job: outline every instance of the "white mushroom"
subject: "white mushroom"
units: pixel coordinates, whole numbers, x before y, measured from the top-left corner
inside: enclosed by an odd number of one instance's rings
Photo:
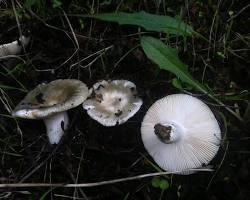
[[[92,118],[100,123],[105,126],[113,126],[124,123],[136,113],[140,108],[142,104],[142,100],[138,97],[135,84],[129,81],[125,80],[120,80],[106,81],[105,80],[95,83],[90,91],[90,98],[86,100],[83,104],[83,108],[87,110],[87,112]]]
[[[209,107],[200,100],[189,95],[183,94],[174,94],[165,97],[155,102],[148,110],[143,120],[141,127],[141,134],[144,145],[146,149],[160,167],[166,171],[177,172],[181,174],[189,174],[194,172],[190,169],[199,168],[209,163],[216,154],[219,148],[221,139],[221,133],[220,128],[216,119]]]
[[[30,40],[30,39],[29,35],[28,37],[24,36],[21,36],[19,39],[10,43],[0,45],[0,58],[6,56],[12,55],[16,55],[20,53],[22,49],[22,46],[27,46]]]
[[[87,98],[88,94],[88,89],[86,85],[82,82],[78,80],[72,79],[60,79],[51,82],[47,84],[40,84],[34,89],[28,93],[25,97],[16,107],[12,113],[13,116],[22,118],[33,119],[43,119],[46,126],[48,138],[51,144],[57,144],[60,140],[65,130],[67,129],[69,121],[67,112],[66,111],[79,105]]]

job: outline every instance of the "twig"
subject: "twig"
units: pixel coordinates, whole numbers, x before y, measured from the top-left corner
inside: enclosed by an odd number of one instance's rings
[[[211,43],[212,38],[212,34],[215,22],[216,17],[218,12],[218,10],[216,10],[214,15],[213,18],[210,30],[209,35],[209,45],[207,55],[207,59],[210,59],[210,48],[213,48],[210,46],[212,42]]]
[[[20,60],[24,63],[26,63],[26,61],[19,56],[13,55],[5,55],[7,56],[2,56],[0,57],[0,61],[3,60],[11,58],[15,58]]]
[[[239,16],[241,13],[249,7],[250,7],[250,4],[247,5],[241,9],[238,13],[229,18],[227,21],[228,22]]]
[[[61,164],[63,168],[65,168],[68,173],[69,174],[71,178],[74,183],[78,183],[76,181],[76,179],[73,174],[71,170],[67,167],[66,167],[64,162],[60,161]],[[84,192],[80,187],[79,189],[80,191],[85,200],[88,200],[88,198]],[[76,196],[71,197],[73,198]]]
[[[74,31],[72,26],[65,12],[64,11],[64,10],[61,11],[63,12],[65,19],[66,17],[66,20],[69,26],[74,39],[75,43],[73,43],[75,47],[76,44],[76,48],[72,55],[65,61],[61,64],[60,65],[60,66],[55,68],[55,70],[59,69],[61,67],[65,64],[70,60],[72,59],[75,54],[78,54],[79,48],[79,44]],[[71,39],[67,33],[67,32],[64,31],[67,36]]]
[[[69,19],[68,19],[67,15],[63,9],[62,10],[62,11],[70,28],[72,34],[76,45],[77,47],[78,50],[79,48],[79,44],[74,31]]]
[[[218,167],[213,175],[210,180],[208,184],[206,189],[208,190],[210,187],[214,179],[218,173],[221,168],[222,165],[225,159],[226,155],[228,151],[229,143],[227,136],[228,128],[227,130],[228,125],[227,127],[227,121],[225,117],[222,113],[220,113],[222,120],[223,118],[224,130],[225,128],[224,133],[224,135],[222,141],[224,141],[225,142],[226,140],[226,148],[220,163]]]
[[[46,163],[47,163],[47,162],[51,157],[52,159],[52,157],[55,153],[59,147],[59,145],[57,145],[53,150],[50,155],[46,158],[31,171],[27,174],[25,173],[27,175],[22,175],[24,176],[20,178],[22,179],[16,184],[22,184],[22,182],[23,182],[38,170]],[[50,185],[49,187],[51,187]]]
[[[12,7],[16,21],[19,33],[20,37],[23,35],[22,32],[21,27],[18,16],[16,10],[14,0],[11,0]],[[24,50],[25,50],[24,45],[21,41],[21,44]]]
[[[85,147],[83,144],[83,146],[80,159],[78,166],[77,173],[75,180],[76,185],[78,183],[79,175],[81,167],[81,162],[82,162],[85,151]],[[77,192],[77,188],[75,188],[73,198],[74,200],[78,197],[76,197]],[[83,192],[82,190],[82,192],[84,199],[87,199],[87,197]]]
[[[27,10],[28,11],[29,11],[31,15],[37,19],[39,21],[43,23],[46,27],[56,30],[64,32],[68,37],[67,33],[68,34],[72,34],[72,33],[64,29],[48,24],[47,22],[33,12],[30,8],[26,8]],[[76,36],[82,38],[96,41],[96,42],[100,40],[101,39],[86,36],[74,33],[75,35]],[[69,15],[69,14],[66,16],[71,16],[73,15]],[[60,14],[59,16],[61,16]]]
[[[111,70],[111,74],[113,74],[119,63],[129,54],[141,45],[138,44],[132,48],[123,55],[115,64],[112,71]]]
[[[74,197],[60,194],[54,194],[55,197],[60,197],[61,199],[64,198],[65,200],[65,198],[77,200],[86,200],[86,198]]]
[[[164,175],[176,173],[180,173],[180,171],[175,171],[173,172],[161,172],[145,174],[135,176],[124,178],[115,179],[106,181],[95,182],[85,183],[74,184],[54,183],[18,183],[4,184],[0,184],[0,188],[15,188],[34,187],[57,187],[74,188],[79,187],[77,188],[84,187],[93,187],[106,185],[118,183],[122,182],[129,181],[146,178],[151,177]],[[188,169],[186,170],[198,171],[202,171],[209,172],[213,171],[213,169],[203,168],[198,168],[196,169]]]
[[[221,106],[222,106],[235,117],[240,121],[243,122],[243,118],[234,111],[231,109],[218,99],[213,96],[214,95],[208,94],[209,97],[215,101]]]
[[[206,189],[208,190],[210,187],[215,177],[218,173],[224,161],[228,150],[229,145],[229,141],[228,143],[227,141],[226,146],[225,152],[221,161],[217,169],[210,180],[208,184]]]
[[[86,60],[89,58],[90,58],[95,55],[100,54],[101,54],[114,47],[112,46],[114,45],[110,45],[110,46],[100,50],[82,59],[78,61],[78,62],[71,65],[70,64],[70,69],[73,69],[71,68]]]
[[[11,0],[12,7],[15,17],[19,33],[20,37],[20,39],[23,35],[20,22],[18,16],[16,9],[14,0]],[[24,43],[22,42],[21,42],[22,48],[26,57],[27,60],[29,60],[29,56],[28,58],[26,50]]]

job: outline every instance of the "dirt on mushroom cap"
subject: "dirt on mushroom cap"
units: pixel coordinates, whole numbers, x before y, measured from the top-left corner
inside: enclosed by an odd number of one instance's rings
[[[138,97],[135,84],[129,81],[125,80],[119,80],[107,81],[103,80],[94,84],[91,90],[92,93],[89,99],[84,102],[83,106],[91,117],[100,123],[105,126],[112,126],[123,123],[125,122],[137,112],[142,104],[142,100]]]
[[[208,164],[216,154],[220,146],[221,134],[220,128],[217,121],[209,107],[199,99],[185,94],[172,94],[157,101],[151,106],[144,117],[141,128],[141,135],[145,147],[158,165],[163,169],[167,171],[174,171],[185,172],[180,174],[189,174],[188,169],[202,167],[203,164]],[[161,140],[155,133],[155,126],[158,124],[164,124],[166,128],[169,125],[174,127],[175,131],[171,131],[171,137],[178,138],[167,144],[161,141]]]
[[[78,80],[72,79],[60,79],[51,82],[47,84],[40,84],[26,95],[24,99],[17,105],[13,112],[14,115],[19,112],[21,116],[23,112],[24,118],[39,118],[45,115],[50,115],[54,113],[70,109],[80,104],[87,98],[88,94],[88,89],[84,83]]]

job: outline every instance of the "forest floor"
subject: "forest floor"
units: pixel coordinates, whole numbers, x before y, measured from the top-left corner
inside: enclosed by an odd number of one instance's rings
[[[249,99],[250,79],[250,4],[238,0],[206,1],[178,1],[138,0],[120,1],[116,0],[84,1],[72,1],[13,0],[9,1],[0,1],[0,45],[16,40],[21,33],[30,34],[31,42],[18,58],[0,60],[0,183],[34,184],[43,183],[100,183],[100,186],[72,188],[64,187],[28,187],[0,188],[0,199],[122,199],[126,200],[139,199],[151,200],[160,199],[199,199],[208,200],[249,199],[250,191],[250,103]],[[102,185],[102,181],[112,180],[159,172],[157,166],[144,148],[141,138],[140,129],[142,120],[149,107],[158,99],[172,93],[188,93],[198,97],[208,104],[219,121],[223,135],[223,139],[219,152],[211,164],[213,172],[200,172],[190,175],[168,175],[160,176],[169,186],[162,189],[151,184],[154,177],[138,178],[134,180]],[[105,127],[89,117],[81,106],[72,109],[68,112],[70,117],[70,127],[58,145],[49,145],[42,120],[29,120],[13,118],[10,111],[24,98],[25,94],[39,84],[58,79],[69,79],[79,79],[90,87],[99,80],[124,79],[134,82],[143,101],[143,105],[137,114],[121,125],[112,127]],[[177,88],[173,81],[175,77],[172,73],[160,69],[147,58],[139,44],[140,35],[152,35],[165,41],[172,47],[177,49],[180,59],[189,66],[189,71],[196,80],[209,87],[222,102],[244,120],[239,120],[224,108],[202,93],[187,86]],[[149,13],[174,17],[179,16],[184,21],[192,26],[194,30],[205,38],[191,37],[170,37],[162,33],[152,33],[136,26],[124,25],[76,16],[78,14],[91,14],[122,11],[131,13],[142,11]]]

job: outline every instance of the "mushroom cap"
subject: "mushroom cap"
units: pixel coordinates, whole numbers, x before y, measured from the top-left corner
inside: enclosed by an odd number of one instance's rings
[[[135,114],[140,108],[142,104],[142,100],[138,97],[135,84],[129,81],[125,80],[116,80],[110,81],[102,80],[102,81],[95,83],[90,90],[90,98],[86,100],[83,104],[83,108],[86,109],[89,116],[100,123],[105,126],[114,126],[118,124],[121,124],[125,122]]]
[[[184,94],[174,94],[165,97],[155,102],[149,109],[144,117],[141,127],[141,134],[144,145],[146,149],[158,165],[164,170],[174,172],[182,172],[179,174],[188,174],[194,172],[187,170],[201,167],[209,163],[216,154],[219,148],[221,139],[221,132],[217,120],[208,106],[200,100],[192,96]],[[155,124],[167,124],[177,128],[178,129],[179,136],[173,135],[174,141],[167,144],[161,141],[154,131]]]
[[[12,113],[13,116],[18,117],[32,119],[40,119],[48,117],[56,113],[65,111],[72,108],[77,106],[83,102],[87,98],[88,94],[88,89],[86,85],[82,82],[78,80],[72,79],[59,79],[46,84],[40,84],[26,95],[24,99],[18,104]]]

